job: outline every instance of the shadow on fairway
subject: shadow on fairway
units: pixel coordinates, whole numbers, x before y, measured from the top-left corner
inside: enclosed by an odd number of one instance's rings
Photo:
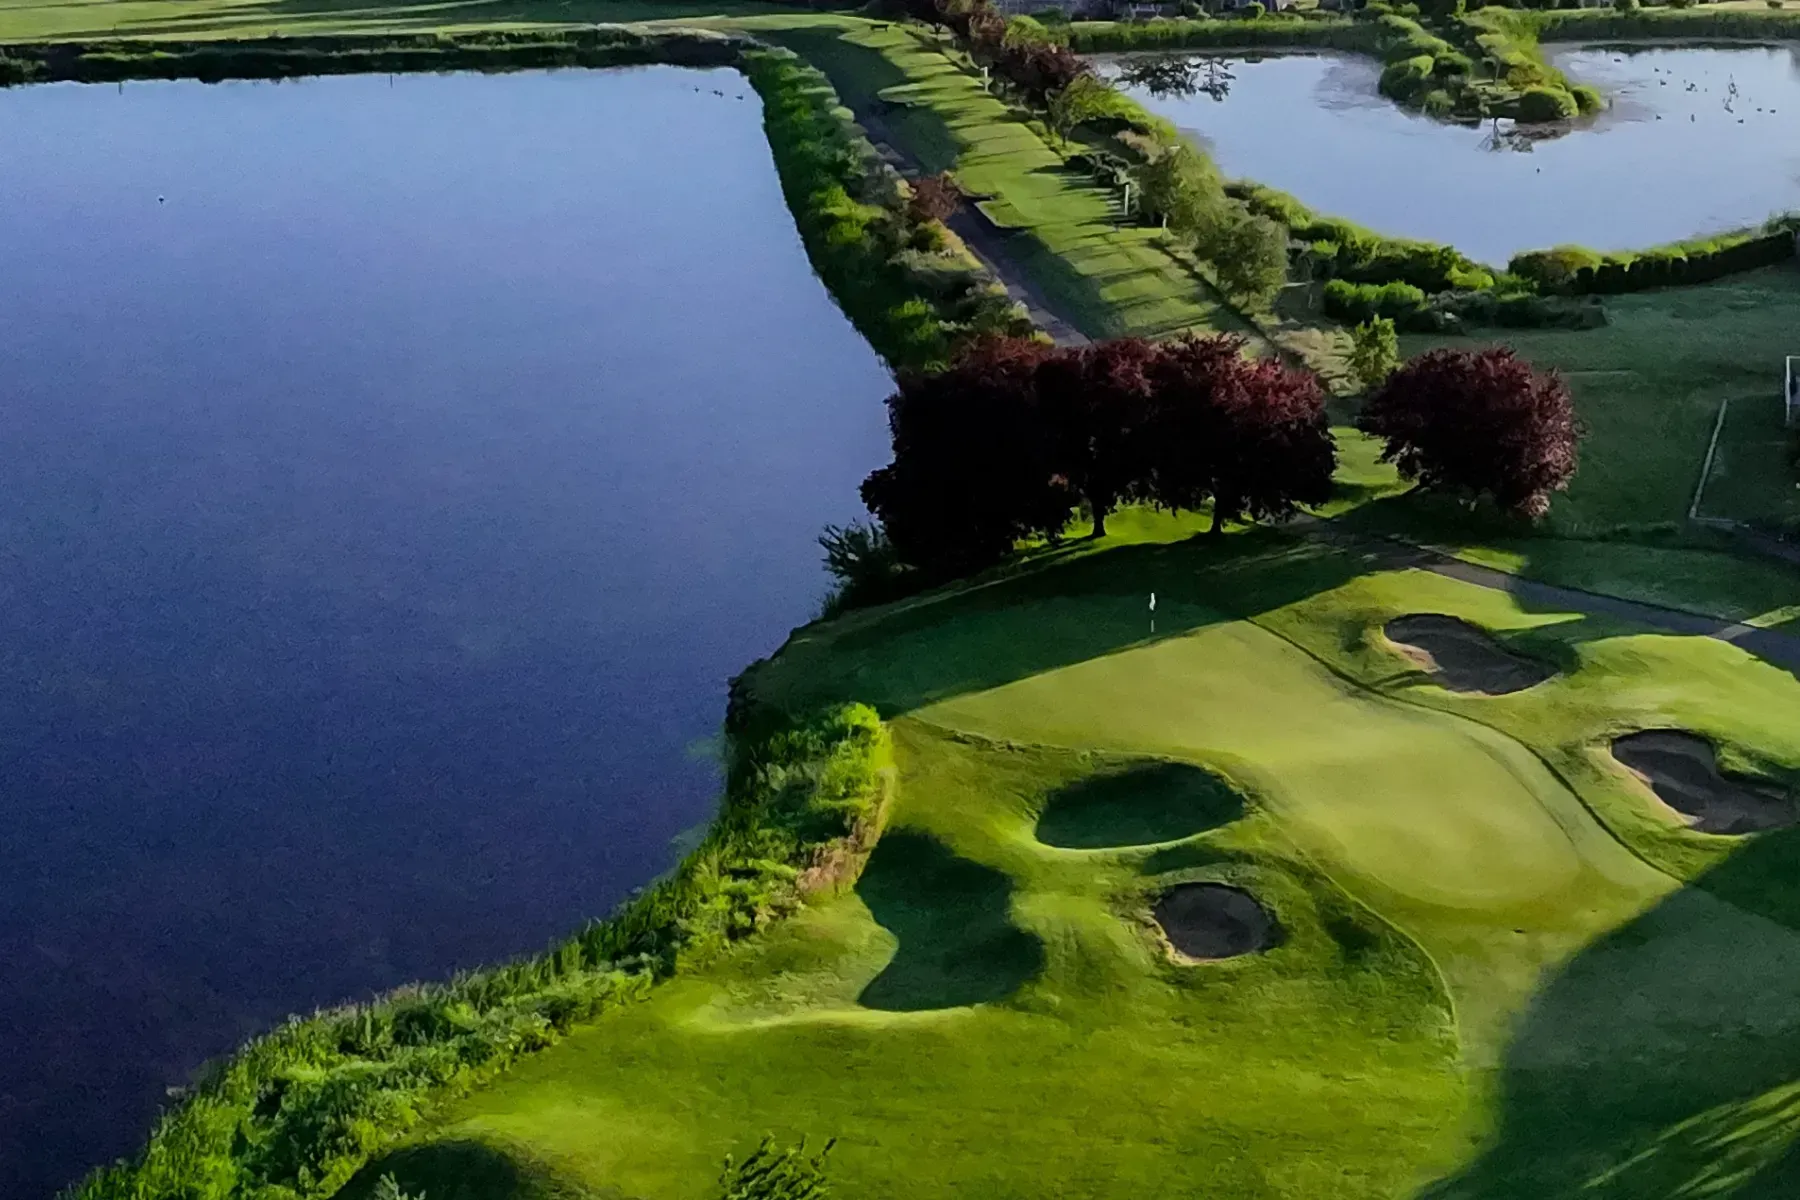
[[[1785,1200],[1800,1195],[1800,830],[1758,834],[1734,857],[1636,920],[1588,947],[1547,983],[1520,1021],[1502,1069],[1499,1128],[1491,1144],[1464,1171],[1427,1189],[1430,1200]]]
[[[1269,611],[1337,587],[1379,566],[1371,555],[1275,530],[1254,530],[1213,541],[1203,535],[1184,542],[1116,547],[1094,555],[1081,543],[1041,552],[1002,572],[887,607],[853,613],[843,621],[800,629],[781,652],[780,683],[805,689],[782,696],[782,702],[797,706],[849,695],[875,705],[889,718],[961,695],[978,693],[1055,669]],[[1153,633],[1147,603],[1153,591],[1158,599]]]
[[[1203,769],[1185,763],[1163,762],[1141,764],[1084,778],[1051,794],[1034,830],[1042,844],[1067,849],[1097,849],[1153,845],[1175,841],[1233,822],[1244,814],[1244,799],[1223,780]]]
[[[921,1011],[973,1005],[1005,999],[1044,968],[1044,950],[1036,937],[1012,924],[1010,913],[1011,882],[1003,873],[957,856],[935,838],[898,829],[881,838],[855,890],[878,922],[899,939],[893,960],[864,989],[858,1001],[867,1008],[891,1011]]]
[[[403,1192],[433,1200],[622,1200],[623,1194],[610,1189],[595,1191],[559,1178],[549,1168],[517,1156],[500,1147],[473,1140],[449,1140],[399,1149],[374,1159],[338,1193],[339,1200],[369,1200],[382,1176],[391,1174]]]

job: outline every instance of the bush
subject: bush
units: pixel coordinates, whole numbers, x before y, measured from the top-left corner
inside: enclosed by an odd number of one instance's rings
[[[863,605],[886,602],[910,591],[911,574],[879,525],[853,522],[845,526],[827,525],[817,540],[824,552],[826,569],[837,584],[825,607],[828,614]]]
[[[1423,290],[1410,284],[1395,282],[1383,284],[1361,284],[1333,278],[1324,286],[1323,305],[1326,314],[1341,321],[1358,323],[1367,322],[1379,317],[1394,320],[1405,328],[1410,317],[1425,310],[1427,298]]]
[[[1601,111],[1605,106],[1604,96],[1593,86],[1577,84],[1570,87],[1569,92],[1575,101],[1579,112],[1584,115]]]
[[[1544,86],[1535,86],[1524,89],[1517,102],[1517,120],[1529,123],[1543,123],[1573,118],[1580,111],[1577,100],[1566,90]]]
[[[1381,93],[1398,101],[1408,101],[1423,91],[1431,77],[1435,60],[1430,55],[1419,55],[1411,58],[1396,60],[1385,67],[1380,77],[1378,86]]]
[[[1614,9],[1624,12],[1630,12],[1639,9],[1641,5],[1641,0],[1612,0]]]
[[[1253,0],[1241,10],[1242,19],[1253,21],[1262,18],[1266,12],[1264,6],[1257,0]]]
[[[1548,250],[1528,252],[1515,256],[1508,264],[1509,273],[1528,279],[1550,290],[1561,290],[1569,286],[1580,270],[1597,268],[1604,259],[1598,252],[1580,246],[1560,246]]]
[[[1795,256],[1795,231],[1800,228],[1800,217],[1792,216],[1773,220],[1761,227],[1635,252],[1603,254],[1581,247],[1562,247],[1515,256],[1509,270],[1548,291],[1570,294],[1615,294],[1661,287],[1705,283],[1728,275],[1789,261]]]

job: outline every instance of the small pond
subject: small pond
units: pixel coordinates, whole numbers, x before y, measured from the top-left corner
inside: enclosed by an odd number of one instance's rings
[[[1448,243],[1483,261],[1502,264],[1519,251],[1573,242],[1607,250],[1637,248],[1761,222],[1773,213],[1800,208],[1800,49],[1743,46],[1730,48],[1554,48],[1550,57],[1573,79],[1594,84],[1615,99],[1611,111],[1556,138],[1523,139],[1505,121],[1476,127],[1447,125],[1409,113],[1377,94],[1379,64],[1363,57],[1327,55],[1226,60],[1226,86],[1181,98],[1133,88],[1140,100],[1208,144],[1227,175],[1259,181],[1291,193],[1319,212],[1345,217],[1385,233]]]
[[[719,730],[726,679],[810,616],[826,585],[814,539],[822,524],[856,517],[859,479],[886,458],[885,370],[814,277],[778,188],[754,93],[734,72],[647,71],[335,78],[290,84],[55,86],[0,92],[0,378],[5,384],[0,559],[0,1194],[36,1197],[140,1141],[168,1086],[283,1014],[546,945],[673,862],[672,837],[708,819],[717,785],[705,745]]]

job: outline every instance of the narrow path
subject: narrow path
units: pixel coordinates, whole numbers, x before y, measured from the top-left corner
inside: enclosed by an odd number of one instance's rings
[[[977,213],[966,207],[949,218],[948,226],[1006,289],[1013,300],[1025,307],[1032,322],[1060,346],[1089,345],[1089,337],[1051,309],[1049,303],[1011,256],[1004,234],[988,225]],[[922,164],[901,148],[878,115],[857,112],[856,117],[879,154],[910,180],[923,173]]]
[[[1609,616],[1677,634],[1708,637],[1731,643],[1773,664],[1800,673],[1800,636],[1659,606],[1541,582],[1460,560],[1437,550],[1395,540],[1366,538],[1318,526],[1312,530],[1313,536],[1348,549],[1369,553],[1389,569],[1419,569],[1460,581],[1508,593],[1531,604],[1601,616]]]

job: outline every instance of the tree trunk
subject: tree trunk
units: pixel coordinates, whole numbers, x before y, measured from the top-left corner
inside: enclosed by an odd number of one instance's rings
[[[1215,500],[1212,517],[1212,522],[1208,531],[1209,536],[1221,536],[1224,531],[1224,515],[1226,506],[1222,500]]]
[[[1106,518],[1108,511],[1108,506],[1090,500],[1090,506],[1093,516],[1093,526],[1090,535],[1091,540],[1106,536]]]

